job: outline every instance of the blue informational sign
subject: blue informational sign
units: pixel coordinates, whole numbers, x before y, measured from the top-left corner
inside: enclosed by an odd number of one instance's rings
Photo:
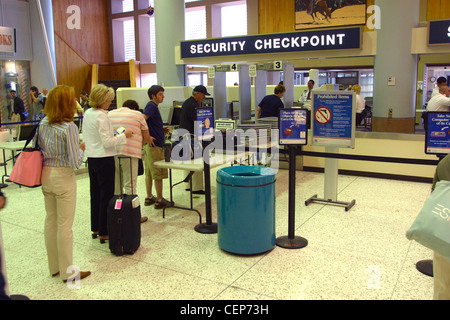
[[[446,45],[450,44],[450,20],[437,20],[433,21],[429,21],[428,24],[428,44],[431,45]]]
[[[307,109],[289,108],[279,109],[279,145],[307,145]]]
[[[427,127],[425,145],[425,153],[430,154],[446,154],[450,153],[450,112],[427,112]]]
[[[335,91],[320,91],[316,90],[313,94],[312,99],[312,109],[311,113],[312,123],[312,145],[337,147],[354,148],[355,126],[355,111],[354,113],[355,97],[355,92]]]
[[[197,108],[196,111],[197,120],[196,121],[197,131],[197,135],[200,140],[208,140],[212,138],[214,134],[214,121],[213,108],[211,107],[207,107],[203,108]]]
[[[290,33],[258,34],[260,35],[219,38],[212,39],[183,41],[180,43],[182,59],[215,56],[273,53],[326,50],[360,49],[361,45],[362,31],[361,27],[347,27],[349,28],[302,31]]]

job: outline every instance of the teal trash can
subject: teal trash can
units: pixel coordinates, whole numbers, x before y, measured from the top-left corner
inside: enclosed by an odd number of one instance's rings
[[[225,251],[232,253],[246,255],[259,254],[270,250],[276,245],[275,230],[275,171],[271,168],[256,166],[232,166],[221,169],[217,173],[217,210],[218,241],[219,247]]]

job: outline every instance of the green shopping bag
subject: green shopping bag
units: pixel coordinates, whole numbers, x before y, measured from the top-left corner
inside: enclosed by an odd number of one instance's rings
[[[419,214],[410,228],[406,233],[407,239],[416,241],[422,245],[436,252],[450,260],[450,181],[443,180],[436,183],[435,188],[425,203]]]

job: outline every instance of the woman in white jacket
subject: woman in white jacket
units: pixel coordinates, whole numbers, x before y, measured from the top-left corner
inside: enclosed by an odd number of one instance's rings
[[[132,132],[127,130],[120,134],[115,135],[107,113],[110,105],[115,96],[114,89],[109,88],[102,84],[99,84],[93,87],[89,100],[89,104],[91,108],[87,110],[84,116],[82,129],[83,131],[83,139],[86,145],[85,155],[88,160],[88,168],[90,180],[91,225],[92,237],[95,238],[100,237],[100,242],[103,243],[108,240],[107,221],[107,208],[109,200],[114,196],[115,168],[114,156],[116,155],[116,151],[115,146],[125,144],[127,138],[131,136]]]

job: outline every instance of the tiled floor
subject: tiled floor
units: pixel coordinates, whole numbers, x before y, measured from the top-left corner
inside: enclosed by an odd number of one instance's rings
[[[356,204],[348,213],[340,206],[315,203],[305,207],[304,201],[315,193],[323,197],[323,173],[297,172],[295,234],[308,239],[308,245],[301,249],[286,249],[276,246],[269,253],[253,256],[240,256],[227,253],[219,248],[216,234],[200,234],[193,230],[199,218],[192,212],[169,208],[163,220],[160,210],[142,206],[142,214],[150,219],[142,225],[142,240],[140,249],[133,255],[118,257],[111,254],[107,245],[91,238],[89,211],[89,179],[87,173],[77,175],[78,191],[77,210],[74,226],[74,263],[83,270],[90,270],[93,275],[81,281],[80,289],[70,289],[58,278],[52,278],[49,274],[44,243],[43,228],[45,213],[43,196],[40,189],[19,188],[13,184],[3,190],[8,198],[7,207],[0,212],[10,293],[26,295],[32,299],[65,299],[188,300],[337,300],[431,300],[433,295],[433,280],[417,271],[415,265],[418,260],[431,259],[432,252],[416,243],[407,240],[405,234],[430,192],[430,184],[396,181],[340,175],[338,181],[338,201],[356,200]],[[276,236],[288,235],[288,171],[280,170],[277,175],[276,190]],[[174,199],[178,204],[189,205],[188,194],[180,185]],[[213,221],[216,221],[216,169],[212,171]],[[143,176],[137,181],[141,200],[146,196]],[[204,198],[198,196],[193,203],[204,215]],[[174,171],[175,177],[180,178],[182,173]],[[164,193],[168,195],[168,181]]]

